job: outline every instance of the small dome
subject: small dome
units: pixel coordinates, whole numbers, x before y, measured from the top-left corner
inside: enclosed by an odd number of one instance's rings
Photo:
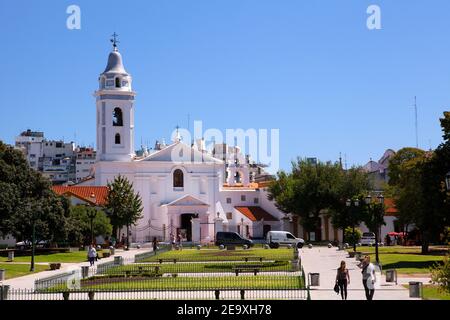
[[[121,55],[116,49],[109,54],[108,61],[108,63],[104,72],[102,73],[111,73],[128,74],[124,68]]]

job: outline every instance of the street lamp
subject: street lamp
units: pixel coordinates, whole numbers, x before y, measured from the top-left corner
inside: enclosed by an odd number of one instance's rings
[[[87,207],[87,215],[90,220],[91,238],[91,244],[94,244],[94,236],[93,225],[93,221],[95,218],[97,214],[97,212],[95,208]]]
[[[360,203],[358,199],[352,202],[353,201],[349,199],[346,201],[346,205],[351,211],[352,203],[353,203],[355,208],[359,208]],[[355,222],[352,216],[351,222],[352,226],[353,238],[353,246],[354,252],[356,252],[356,248],[355,233]]]
[[[32,230],[32,252],[31,259],[30,272],[34,272],[35,268],[35,256],[36,238],[36,212],[33,213]],[[39,205],[35,208],[37,209],[36,211],[40,212],[41,210],[41,205]]]

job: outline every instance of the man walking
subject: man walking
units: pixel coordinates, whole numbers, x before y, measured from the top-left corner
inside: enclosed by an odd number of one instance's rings
[[[369,301],[373,300],[374,295],[375,291],[375,284],[376,280],[375,267],[370,261],[370,256],[365,256],[364,260],[358,265],[362,270],[362,275],[363,285],[365,290],[366,298]]]

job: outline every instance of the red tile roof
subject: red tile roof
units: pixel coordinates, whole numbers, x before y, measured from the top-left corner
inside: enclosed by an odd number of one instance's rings
[[[398,211],[395,205],[395,203],[393,199],[391,198],[385,198],[384,202],[385,206],[385,215],[388,216],[394,216],[398,214]]]
[[[52,188],[54,192],[60,195],[71,195],[76,197],[82,200],[94,205],[103,206],[105,203],[108,191],[108,188],[105,186],[53,186]]]
[[[259,221],[263,219],[266,221],[279,221],[279,220],[266,211],[260,207],[256,206],[239,206],[234,208],[237,210],[248,218],[252,221]]]

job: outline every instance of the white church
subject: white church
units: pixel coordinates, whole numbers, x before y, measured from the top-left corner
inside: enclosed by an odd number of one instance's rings
[[[96,100],[97,158],[94,174],[95,178],[75,186],[59,187],[59,193],[73,195],[79,199],[94,197],[96,192],[102,192],[104,197],[106,185],[120,174],[133,183],[134,190],[140,194],[143,202],[143,218],[131,230],[131,241],[137,243],[150,242],[155,236],[161,241],[168,241],[171,234],[182,234],[186,242],[205,243],[214,241],[216,233],[220,231],[231,231],[253,239],[263,238],[269,230],[285,230],[311,241],[340,240],[342,234],[336,230],[326,216],[321,217],[321,228],[312,232],[305,232],[297,219],[278,210],[273,202],[268,200],[267,181],[263,182],[255,178],[255,171],[247,157],[241,153],[239,147],[216,144],[212,151],[206,151],[204,139],[188,145],[184,143],[178,131],[169,145],[157,143],[153,151],[143,150],[142,154],[136,155],[134,131],[135,100],[136,94],[132,88],[132,77],[124,67],[121,55],[115,43],[109,56],[106,68],[99,78],[99,88],[95,93]]]
[[[133,184],[134,190],[140,194],[143,202],[143,217],[136,226],[132,228],[132,242],[146,242],[156,237],[162,240],[168,240],[171,234],[183,234],[186,241],[201,242],[213,241],[216,233],[220,231],[233,231],[250,238],[262,238],[269,230],[282,230],[287,228],[291,221],[267,199],[267,191],[259,184],[251,181],[251,169],[246,157],[241,154],[238,147],[231,148],[224,145],[216,145],[214,152],[206,152],[204,140],[190,146],[184,143],[178,132],[170,145],[159,144],[151,153],[145,151],[138,157],[134,150],[134,135],[135,93],[132,88],[132,77],[124,68],[121,55],[115,44],[109,56],[106,68],[99,78],[99,89],[95,92],[97,117],[97,161],[95,167],[95,186],[105,186],[119,174],[128,178]]]

